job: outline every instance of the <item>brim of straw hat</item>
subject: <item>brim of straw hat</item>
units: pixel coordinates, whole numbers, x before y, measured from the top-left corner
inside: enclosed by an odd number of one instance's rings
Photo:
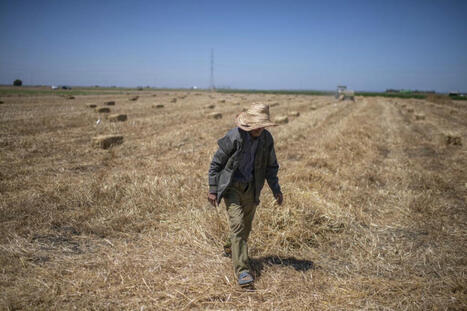
[[[277,124],[269,120],[270,119],[256,122],[252,122],[248,120],[248,116],[246,112],[241,112],[243,113],[238,114],[235,120],[236,125],[240,128],[245,131],[251,131],[260,128],[270,127],[277,126]]]

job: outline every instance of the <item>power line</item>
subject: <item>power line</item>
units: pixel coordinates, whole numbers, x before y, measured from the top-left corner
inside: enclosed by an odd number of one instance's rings
[[[210,68],[210,90],[213,91],[215,90],[214,75],[214,51],[211,47],[211,51]]]

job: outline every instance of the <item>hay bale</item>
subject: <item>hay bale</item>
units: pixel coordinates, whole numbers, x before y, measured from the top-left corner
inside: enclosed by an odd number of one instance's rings
[[[98,105],[91,103],[89,103],[85,105],[89,108],[96,108],[97,106]]]
[[[118,145],[123,143],[123,136],[119,135],[102,135],[92,138],[92,145],[98,148],[107,149],[113,146]]]
[[[207,104],[209,105],[205,105],[204,108],[207,109],[214,109],[215,107],[215,105],[213,104]]]
[[[408,108],[407,111],[409,113],[414,113],[414,109],[412,108]]]
[[[155,108],[162,108],[165,106],[162,104],[156,104],[151,107]]]
[[[109,115],[109,117],[108,118],[110,122],[122,122],[127,120],[127,115],[125,114],[112,114],[114,115]]]
[[[301,114],[297,111],[290,111],[288,114],[290,116],[297,117]]]
[[[274,122],[278,124],[284,124],[288,123],[289,119],[288,121],[288,116],[277,116],[274,118]]]
[[[210,113],[206,116],[210,119],[221,119],[222,117],[222,113],[218,112],[214,112]]]
[[[130,98],[130,101],[137,101],[139,98],[139,96],[137,96]]]
[[[177,102],[177,98],[171,98],[173,99],[169,102],[173,103],[176,103]]]
[[[425,120],[425,115],[423,114],[416,114],[415,116],[415,120]]]
[[[110,106],[114,106],[115,105],[115,101],[108,101],[103,104]]]
[[[101,113],[110,113],[110,108],[106,107],[97,107],[95,108],[96,112]]]
[[[462,139],[460,135],[453,133],[446,133],[445,136],[445,141],[446,145],[449,145],[462,146]]]

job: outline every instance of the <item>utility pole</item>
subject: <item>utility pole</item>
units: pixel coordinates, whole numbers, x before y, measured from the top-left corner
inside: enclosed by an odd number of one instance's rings
[[[214,77],[214,51],[211,47],[211,51],[210,68],[210,90],[213,91],[215,90]]]

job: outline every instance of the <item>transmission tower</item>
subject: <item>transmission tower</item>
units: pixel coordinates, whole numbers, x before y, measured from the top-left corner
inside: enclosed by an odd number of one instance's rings
[[[210,70],[210,90],[213,91],[215,90],[214,77],[214,51],[215,50],[211,49]]]

